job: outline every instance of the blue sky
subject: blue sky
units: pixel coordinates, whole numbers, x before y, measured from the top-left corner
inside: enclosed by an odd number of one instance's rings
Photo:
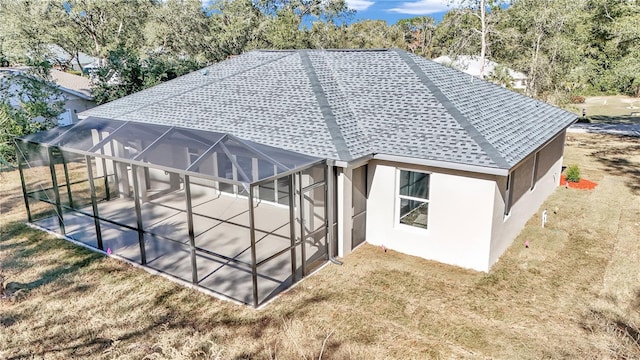
[[[379,19],[386,20],[390,25],[403,18],[408,18],[425,15],[433,17],[437,21],[441,20],[443,16],[450,8],[451,0],[411,0],[407,1],[399,0],[346,0],[349,7],[357,11],[355,20],[368,19]]]

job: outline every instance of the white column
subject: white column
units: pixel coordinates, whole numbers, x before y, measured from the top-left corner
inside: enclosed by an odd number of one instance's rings
[[[351,240],[352,230],[352,190],[351,169],[337,168],[337,203],[338,241],[338,256],[343,257],[347,255],[351,252],[352,238]]]

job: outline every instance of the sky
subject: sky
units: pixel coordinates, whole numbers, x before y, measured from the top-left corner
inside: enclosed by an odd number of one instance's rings
[[[372,19],[377,20],[379,19],[387,21],[390,25],[396,23],[399,19],[427,15],[432,17],[437,21],[441,20],[444,15],[450,8],[451,0],[410,0],[406,1],[402,0],[345,0],[350,8],[356,10],[355,20]]]

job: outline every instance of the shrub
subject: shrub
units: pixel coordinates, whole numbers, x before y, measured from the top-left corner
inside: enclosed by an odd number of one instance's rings
[[[576,104],[581,104],[585,103],[585,97],[577,95],[571,95],[569,99],[571,103]]]
[[[567,169],[566,175],[566,179],[571,182],[579,182],[580,180],[580,171],[578,166],[576,165],[570,165]]]

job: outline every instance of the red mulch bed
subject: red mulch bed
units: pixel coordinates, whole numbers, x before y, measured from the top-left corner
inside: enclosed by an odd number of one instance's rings
[[[580,181],[578,182],[568,182],[568,187],[578,189],[583,189],[590,190],[594,189],[597,185],[597,183],[584,179],[580,179]],[[565,186],[567,185],[567,181],[565,175],[561,175],[561,180],[560,184],[561,186]]]

